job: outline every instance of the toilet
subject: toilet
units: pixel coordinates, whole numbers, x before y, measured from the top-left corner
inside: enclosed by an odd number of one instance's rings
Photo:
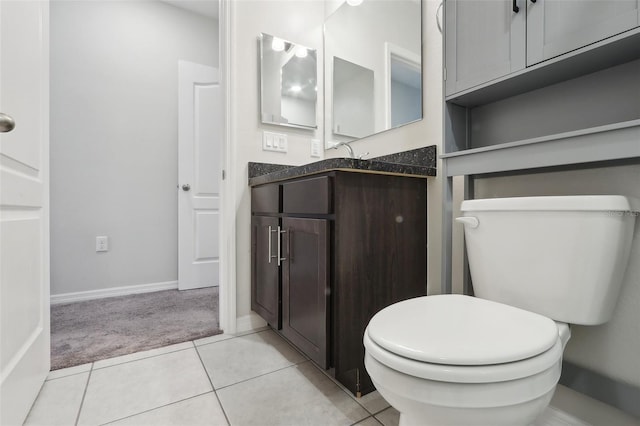
[[[464,225],[465,240],[475,297],[452,294],[420,297],[399,302],[382,309],[371,319],[364,333],[365,367],[378,391],[400,414],[400,426],[447,425],[530,425],[549,405],[560,376],[563,350],[570,337],[570,324],[595,325],[607,322],[612,316],[629,258],[637,209],[632,208],[630,199],[622,196],[565,196],[561,197],[527,197],[466,200],[461,205],[462,217],[455,219]]]

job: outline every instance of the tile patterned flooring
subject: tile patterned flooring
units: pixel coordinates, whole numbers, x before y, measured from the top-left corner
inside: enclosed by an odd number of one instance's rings
[[[25,425],[179,425],[183,426],[202,425],[264,426],[317,425],[397,426],[399,415],[376,391],[357,399],[273,331],[267,328],[234,335],[221,335],[110,359],[52,372],[47,379],[26,421]],[[596,408],[589,424],[553,407],[544,415],[543,425],[598,425],[592,421],[604,411]],[[573,406],[570,393],[563,405]]]

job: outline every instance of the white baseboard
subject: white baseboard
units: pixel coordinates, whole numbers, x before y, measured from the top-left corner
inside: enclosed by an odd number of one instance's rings
[[[268,324],[261,317],[253,312],[251,312],[247,315],[237,317],[236,322],[236,333],[248,331],[265,327]]]
[[[165,290],[178,289],[178,281],[168,281],[166,282],[153,283],[127,286],[115,287],[103,289],[87,291],[67,293],[51,295],[50,302],[52,305],[66,303],[84,301],[119,296],[160,291]]]

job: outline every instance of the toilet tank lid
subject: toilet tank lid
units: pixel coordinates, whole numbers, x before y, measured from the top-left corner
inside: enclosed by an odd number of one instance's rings
[[[478,211],[638,211],[638,205],[631,199],[625,196],[617,195],[582,195],[580,196],[546,196],[499,198],[466,200],[461,203],[461,211],[465,212]]]
[[[413,298],[388,306],[376,314],[371,320],[367,328],[368,336],[374,343],[388,351],[406,358],[429,363],[468,366],[493,365],[519,361],[536,356],[550,349],[559,338],[558,328],[554,321],[541,315],[500,303],[464,295],[447,294]]]

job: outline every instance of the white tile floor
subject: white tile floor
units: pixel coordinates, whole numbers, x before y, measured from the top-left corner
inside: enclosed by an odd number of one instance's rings
[[[319,425],[397,426],[399,415],[375,392],[357,399],[271,330],[264,329],[236,335],[222,335],[51,372],[26,421],[26,425],[162,425],[236,425],[240,426]],[[540,425],[638,425],[637,421],[597,401],[588,399],[560,386],[553,404],[540,421]]]

